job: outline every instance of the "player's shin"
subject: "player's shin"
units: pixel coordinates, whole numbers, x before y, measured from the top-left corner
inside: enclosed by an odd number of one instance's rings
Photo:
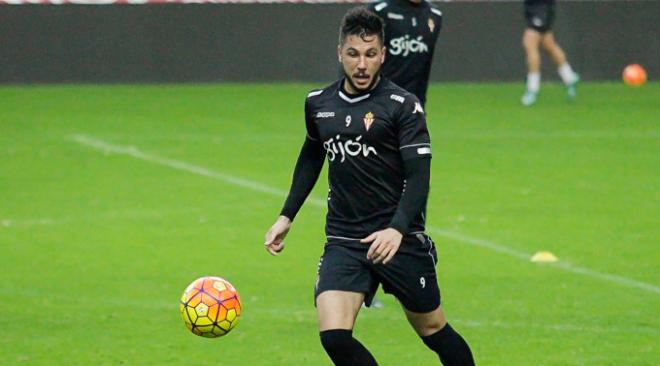
[[[466,341],[447,323],[442,329],[435,333],[428,336],[421,337],[424,343],[432,350],[437,353],[441,361],[444,366],[473,366],[475,363],[470,349]]]
[[[577,75],[568,62],[564,62],[563,64],[559,66],[557,70],[559,75],[561,78],[564,84],[569,85],[577,81],[578,77]]]

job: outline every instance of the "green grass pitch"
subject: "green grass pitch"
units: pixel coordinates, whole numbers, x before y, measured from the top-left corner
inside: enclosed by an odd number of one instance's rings
[[[312,291],[323,240],[325,178],[321,179],[293,226],[284,254],[274,259],[263,250],[263,235],[278,214],[304,134],[303,103],[307,90],[320,85],[91,86],[0,87],[0,365],[330,365],[318,341]],[[448,320],[469,340],[479,365],[659,365],[660,354],[660,84],[654,83],[635,89],[612,83],[583,83],[577,102],[566,102],[560,85],[544,85],[539,103],[530,109],[519,106],[521,84],[436,84],[431,87],[427,109],[434,151],[428,221],[439,252],[438,273]],[[244,315],[237,329],[222,339],[202,339],[187,332],[179,315],[178,300],[187,283],[202,275],[220,275],[235,284],[242,297]],[[355,333],[383,365],[431,365],[439,363],[412,332],[394,298],[381,294],[385,308],[360,312]],[[540,249],[553,252],[561,259],[557,265],[532,263],[527,258]]]

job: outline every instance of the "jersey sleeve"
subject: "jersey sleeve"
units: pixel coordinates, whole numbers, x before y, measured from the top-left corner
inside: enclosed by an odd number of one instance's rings
[[[431,146],[429,133],[427,128],[425,114],[421,102],[413,95],[406,96],[403,104],[400,109],[400,113],[398,119],[400,124],[398,133],[400,153],[404,161],[415,158],[431,158]]]
[[[411,223],[419,213],[424,214],[429,192],[430,178],[430,171],[431,159],[409,159],[404,162],[404,170],[406,182],[406,188],[400,200],[396,211],[390,223],[390,227],[394,228],[402,234],[407,234],[410,230]]]
[[[305,118],[307,135],[299,154],[294,170],[291,186],[286,200],[280,214],[287,217],[293,221],[301,207],[313,188],[318,178],[323,166],[325,155],[319,135],[318,130],[313,122],[314,115],[308,98],[305,103]]]
[[[314,123],[314,113],[308,97],[305,102],[305,122],[306,128],[307,138],[313,141],[320,141],[320,138],[317,127]]]

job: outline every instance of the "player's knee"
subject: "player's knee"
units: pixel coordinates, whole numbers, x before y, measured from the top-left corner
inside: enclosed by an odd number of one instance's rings
[[[352,331],[343,329],[331,329],[333,330],[320,331],[320,339],[323,346],[327,353],[331,354],[344,351],[349,348],[352,342]]]
[[[446,320],[442,319],[434,319],[427,322],[421,326],[417,329],[417,333],[422,337],[430,335],[438,332],[447,324]]]

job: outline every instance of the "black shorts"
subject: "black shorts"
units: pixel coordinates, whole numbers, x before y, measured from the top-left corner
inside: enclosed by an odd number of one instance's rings
[[[435,268],[437,257],[435,246],[430,237],[424,233],[404,236],[400,248],[388,264],[375,264],[366,258],[369,246],[353,239],[329,239],[319,263],[318,276],[314,294],[315,298],[324,291],[335,290],[365,293],[365,305],[370,306],[379,285],[382,284],[385,293],[393,294],[402,304],[405,308],[412,312],[425,313],[435,310],[440,304],[440,295]]]
[[[525,6],[525,15],[527,27],[535,30],[540,33],[544,33],[551,30],[555,15],[554,4],[537,4]]]

